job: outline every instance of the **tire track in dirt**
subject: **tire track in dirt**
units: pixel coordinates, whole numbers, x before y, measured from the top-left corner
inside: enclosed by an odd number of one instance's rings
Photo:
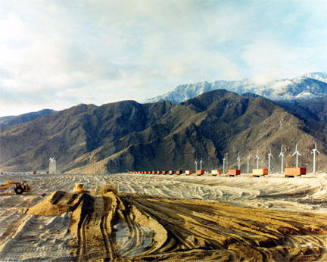
[[[327,216],[320,214],[279,211],[232,206],[228,204],[195,200],[186,200],[168,199],[134,194],[118,193],[114,190],[106,190],[100,194],[83,193],[79,194],[73,194],[58,191],[28,211],[32,214],[37,214],[39,209],[45,214],[44,208],[48,208],[48,213],[59,212],[71,212],[71,222],[68,230],[75,238],[76,243],[75,258],[81,261],[102,259],[111,261],[129,259],[139,261],[161,260],[184,261],[197,260],[208,261],[219,260],[238,261],[242,260],[249,261],[249,257],[254,261],[302,261],[314,261],[321,258],[326,250],[327,222]]]

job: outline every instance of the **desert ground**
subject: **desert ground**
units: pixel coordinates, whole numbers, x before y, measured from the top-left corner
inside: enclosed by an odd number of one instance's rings
[[[327,173],[309,174],[301,177],[287,178],[279,174],[270,174],[264,177],[255,177],[245,174],[234,177],[219,175],[215,177],[208,175],[201,176],[132,174],[93,175],[11,173],[0,175],[0,185],[10,179],[28,182],[32,188],[31,192],[16,196],[12,188],[0,191],[0,261],[95,261],[99,260],[110,261],[327,261]],[[82,184],[88,192],[74,193],[74,184]]]

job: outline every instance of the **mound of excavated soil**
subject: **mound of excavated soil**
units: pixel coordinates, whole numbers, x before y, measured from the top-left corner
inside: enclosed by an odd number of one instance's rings
[[[165,199],[146,196],[123,194],[105,190],[102,195],[93,195],[89,193],[74,194],[58,191],[28,210],[28,214],[47,215],[58,215],[64,212],[72,212],[69,231],[75,238],[73,257],[81,259],[99,259],[103,258],[159,261],[163,260],[180,261],[263,261],[314,261],[321,258],[326,251],[327,241],[327,215],[307,213],[300,213],[232,206],[228,204],[195,200],[183,200]]]

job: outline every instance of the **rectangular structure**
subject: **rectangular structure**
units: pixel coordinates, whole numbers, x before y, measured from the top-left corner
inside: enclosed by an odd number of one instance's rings
[[[186,170],[185,173],[187,175],[191,175],[193,173],[192,170]]]
[[[253,176],[261,176],[268,175],[268,169],[266,168],[263,168],[259,169],[253,169],[252,172]]]
[[[173,175],[175,173],[174,170],[170,170],[169,173],[171,175]]]
[[[285,177],[291,177],[305,175],[306,173],[306,168],[285,168],[284,173],[285,171]]]
[[[176,170],[176,175],[181,175],[182,174],[182,170]]]
[[[197,176],[200,176],[204,174],[204,170],[197,170],[196,172]]]
[[[217,169],[215,170],[211,170],[211,174],[214,176],[219,175],[217,174],[222,174],[222,170],[221,169]]]
[[[241,173],[239,169],[232,169],[227,171],[229,172],[227,174],[231,176],[240,175],[240,173]]]

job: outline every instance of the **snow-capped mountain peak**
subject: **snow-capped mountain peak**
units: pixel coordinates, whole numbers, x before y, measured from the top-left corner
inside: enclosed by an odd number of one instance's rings
[[[145,102],[155,102],[165,100],[169,100],[174,103],[179,103],[191,98],[195,97],[206,92],[218,89],[225,89],[239,94],[250,93],[256,94],[274,100],[287,100],[306,99],[314,97],[327,96],[327,73],[317,72],[310,73],[297,77],[293,78],[276,80],[268,82],[265,84],[257,84],[253,81],[249,80],[233,81],[229,81],[221,80],[210,83],[208,82],[203,82],[192,84],[186,84],[177,86],[174,90],[163,95],[149,99]]]

